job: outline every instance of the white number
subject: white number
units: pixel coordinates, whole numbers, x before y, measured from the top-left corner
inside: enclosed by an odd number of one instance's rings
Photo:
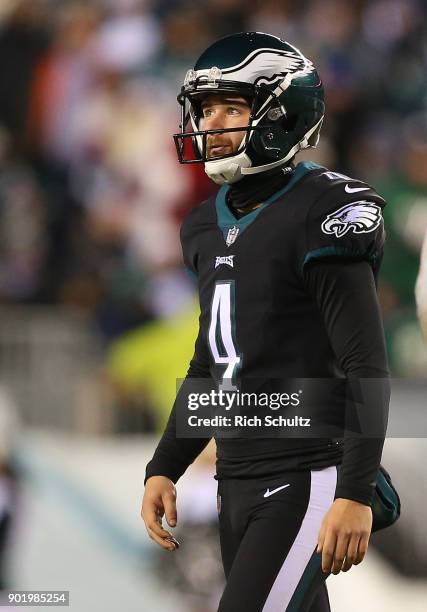
[[[233,339],[233,331],[232,310],[232,303],[231,296],[232,284],[229,280],[225,282],[219,282],[216,284],[211,307],[211,317],[209,329],[209,345],[216,364],[227,364],[223,377],[223,384],[227,384],[230,389],[234,386],[231,383],[236,366],[240,363],[240,357],[237,352]],[[219,329],[222,342],[226,354],[221,356],[217,343],[218,319],[219,321]]]
[[[335,172],[328,171],[328,172],[321,173],[331,180],[343,179],[348,180],[352,180],[351,178],[345,175]]]

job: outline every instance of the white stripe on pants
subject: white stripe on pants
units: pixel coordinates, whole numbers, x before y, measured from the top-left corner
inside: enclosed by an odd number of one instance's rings
[[[279,571],[268,597],[261,612],[284,612],[294,593],[317,544],[318,536],[323,519],[333,502],[337,483],[337,466],[331,466],[324,469],[311,471],[311,482],[309,503],[299,531],[291,548]]]

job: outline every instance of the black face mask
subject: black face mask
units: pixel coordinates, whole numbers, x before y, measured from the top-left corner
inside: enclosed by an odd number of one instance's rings
[[[246,176],[238,182],[231,185],[227,193],[227,203],[234,213],[238,209],[242,209],[242,214],[249,212],[252,206],[263,202],[286,185],[290,179],[293,173],[294,165],[292,164],[260,174]]]

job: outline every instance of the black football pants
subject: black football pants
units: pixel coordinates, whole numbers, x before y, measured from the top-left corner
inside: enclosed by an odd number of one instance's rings
[[[333,466],[322,469],[304,472],[289,472],[269,477],[250,479],[226,479],[218,481],[218,501],[220,540],[222,560],[227,583],[219,605],[218,612],[331,612],[325,581],[326,577],[321,568],[321,555],[315,552],[319,530],[323,519],[333,502],[337,479],[337,468]]]

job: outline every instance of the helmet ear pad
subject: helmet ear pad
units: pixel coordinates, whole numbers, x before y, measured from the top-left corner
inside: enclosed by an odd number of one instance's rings
[[[284,96],[283,103],[288,115],[280,118],[276,121],[267,120],[265,126],[253,131],[247,152],[254,165],[259,165],[276,161],[286,156],[288,152],[304,140],[308,131],[324,116],[324,103],[311,95],[305,95],[298,91],[297,87],[291,86]],[[315,146],[317,142],[321,125],[308,139],[305,146]],[[262,126],[264,120],[258,125]]]
[[[273,162],[283,157],[286,151],[290,149],[296,143],[295,132],[296,125],[299,119],[297,116],[293,116],[261,127],[257,130],[254,130],[250,141],[250,148],[248,148],[248,154],[255,163],[266,163]]]
[[[281,126],[277,125],[273,126],[265,126],[265,128],[253,131],[251,142],[251,147],[255,155],[255,159],[252,161],[275,161],[280,158],[283,145],[284,130]],[[252,160],[252,151],[249,154]]]

